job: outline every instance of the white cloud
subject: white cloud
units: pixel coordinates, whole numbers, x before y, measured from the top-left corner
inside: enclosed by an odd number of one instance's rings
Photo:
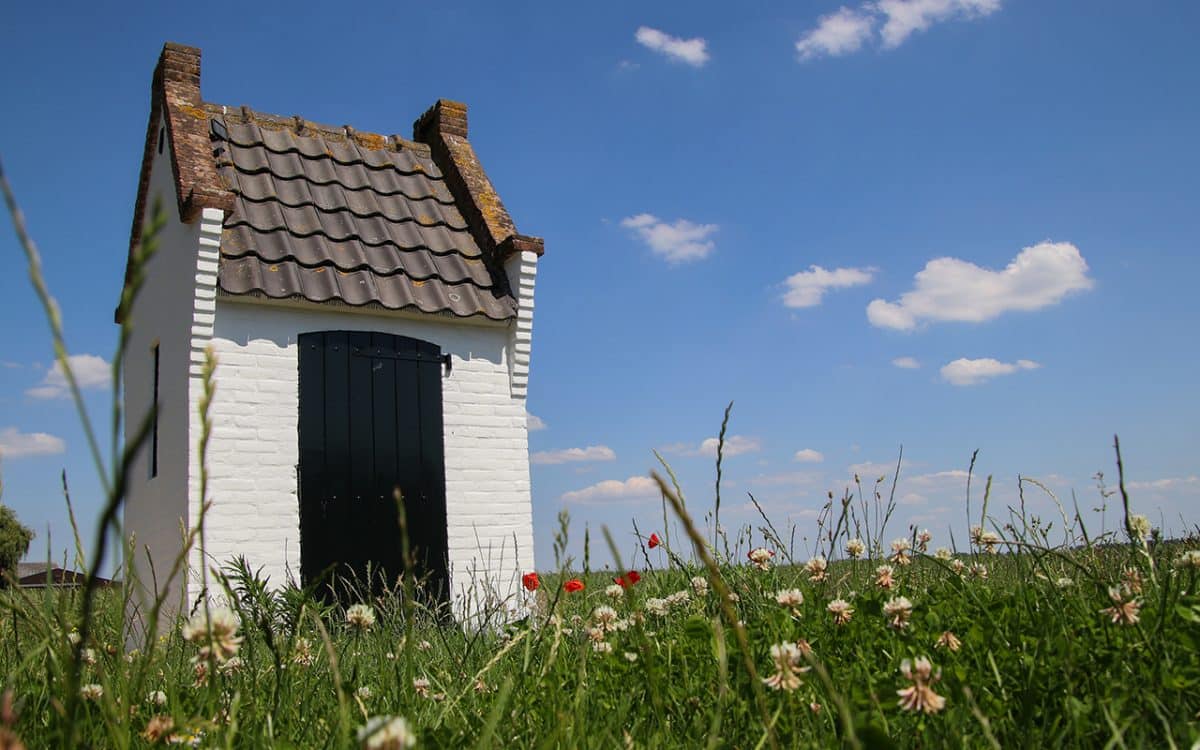
[[[687,443],[673,443],[660,448],[661,452],[689,456],[702,456],[716,458],[719,440],[716,436],[703,440],[697,447]],[[737,435],[730,435],[725,438],[722,453],[724,457],[729,457],[761,450],[761,443],[760,438]]]
[[[1012,374],[1021,370],[1030,370],[1040,368],[1039,364],[1030,360],[1021,359],[1014,363],[1008,363],[999,361],[993,358],[972,359],[960,358],[949,363],[942,367],[940,372],[943,379],[955,386],[965,386],[976,385],[994,377]]]
[[[725,438],[721,454],[726,457],[730,457],[761,450],[761,443],[758,438],[738,435],[732,435]],[[703,440],[695,454],[716,458],[719,438],[713,437]]]
[[[644,213],[622,219],[621,225],[636,232],[655,254],[674,264],[704,259],[715,249],[715,245],[708,237],[720,228],[714,224],[696,224],[681,218],[671,225],[650,214]]]
[[[635,38],[638,43],[650,49],[663,54],[673,60],[683,62],[695,67],[702,67],[709,59],[706,40],[702,38],[684,39],[672,36],[654,28],[643,26],[638,28],[635,34]]]
[[[800,60],[808,60],[825,55],[832,56],[840,56],[858,51],[872,34],[875,18],[868,13],[853,10],[843,6],[837,12],[820,17],[816,28],[804,34],[794,45]]]
[[[874,326],[899,330],[912,330],[925,321],[954,321],[977,322],[988,321],[1008,311],[1032,311],[1056,304],[1070,294],[1090,289],[1094,282],[1088,275],[1088,266],[1077,248],[1069,243],[1044,242],[1024,249],[1002,270],[990,270],[960,259],[946,257],[929,261],[916,275],[914,288],[903,294],[896,303],[877,298],[867,306],[868,319]]]
[[[808,463],[821,463],[824,459],[824,455],[820,452],[814,449],[806,448],[796,452],[793,460],[797,462]]]
[[[1200,485],[1200,477],[1194,475],[1186,477],[1166,478],[1144,481],[1132,481],[1126,483],[1126,490],[1167,490]]]
[[[987,16],[1000,8],[1002,0],[878,0],[873,7],[886,18],[881,30],[884,48],[894,48],[900,45],[913,33],[926,30],[933,24],[957,18],[978,18]]]
[[[892,365],[898,368],[905,369],[919,369],[921,366],[918,360],[909,356],[904,356],[892,360]]]
[[[561,450],[536,452],[531,455],[531,462],[535,464],[550,465],[574,462],[601,461],[609,461],[617,458],[613,450],[606,446],[589,446],[585,448],[572,448]]]
[[[784,305],[793,308],[806,308],[820,305],[826,290],[853,287],[869,283],[873,279],[874,268],[839,268],[828,270],[813,264],[809,270],[796,273],[786,279],[785,283],[787,290],[784,296]]]
[[[527,427],[528,431],[539,431],[547,428],[547,424],[538,416],[531,414],[527,414]]]
[[[947,484],[964,483],[970,474],[967,470],[955,469],[912,476],[907,478],[908,482],[919,484],[925,486],[936,484]]]
[[[69,355],[68,360],[70,367],[81,390],[108,388],[111,383],[111,366],[103,357],[87,354]],[[70,393],[67,382],[60,365],[57,361],[46,373],[39,385],[27,390],[25,395],[37,399],[47,399],[68,398]]]
[[[59,454],[65,452],[65,443],[61,438],[44,433],[21,433],[14,427],[0,429],[0,458],[7,458],[11,459],[32,456]]]
[[[660,491],[657,482],[650,477],[642,476],[633,476],[624,481],[616,480],[606,480],[582,489],[566,492],[560,498],[565,502],[571,502],[584,504],[606,500],[622,501],[636,499],[649,499],[659,497]]]

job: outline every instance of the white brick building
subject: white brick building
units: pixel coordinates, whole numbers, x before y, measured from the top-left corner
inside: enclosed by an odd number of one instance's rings
[[[167,595],[169,611],[200,596],[200,551],[194,550],[181,577],[165,580],[206,499],[205,543],[210,567],[241,555],[278,585],[291,577],[309,583],[331,573],[363,575],[368,563],[394,580],[402,565],[393,488],[401,489],[420,573],[459,616],[516,593],[521,573],[534,568],[525,399],[530,353],[534,284],[542,241],[518,234],[467,141],[466,107],[441,100],[416,122],[412,141],[204,103],[199,94],[199,50],[167,44],[156,71],[131,244],[131,263],[154,205],[162,204],[167,218],[129,318],[132,335],[123,369],[129,443],[144,422],[151,429],[130,473],[124,526],[137,547],[130,566],[142,585],[142,607],[156,591]],[[208,347],[217,355],[216,394],[211,407],[207,498],[201,498],[199,456],[202,365]]]

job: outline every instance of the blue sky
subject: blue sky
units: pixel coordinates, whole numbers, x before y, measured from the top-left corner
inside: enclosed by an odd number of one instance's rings
[[[405,135],[415,117],[441,96],[469,103],[472,142],[521,230],[547,239],[538,281],[529,408],[545,427],[530,433],[538,565],[551,565],[551,536],[560,507],[572,512],[577,551],[583,525],[608,524],[627,546],[634,517],[645,532],[662,525],[659,504],[641,481],[659,448],[678,471],[693,509],[711,505],[713,468],[704,440],[715,436],[725,403],[734,400],[724,499],[728,524],[753,523],[745,492],[754,492],[779,527],[797,523],[798,555],[827,491],[840,495],[855,472],[874,478],[905,446],[895,536],[911,521],[934,531],[936,545],[965,529],[963,471],[978,448],[978,474],[995,476],[994,508],[1015,501],[1018,475],[1035,477],[1085,510],[1100,504],[1094,473],[1116,483],[1111,436],[1120,434],[1135,507],[1176,533],[1200,520],[1200,429],[1196,349],[1200,168],[1200,63],[1193,43],[1200,10],[1194,3],[1056,2],[1021,0],[882,0],[872,5],[832,2],[728,4],[456,4],[351,12],[293,3],[16,6],[0,31],[0,72],[7,116],[0,119],[0,155],[42,249],[48,280],[62,307],[71,353],[109,359],[155,59],[166,39],[202,47],[205,100]],[[34,554],[59,556],[71,543],[58,472],[67,469],[78,514],[90,538],[101,495],[73,409],[56,387],[48,336],[12,233],[5,228],[0,245],[9,272],[0,276],[0,435],[6,503],[39,532]],[[89,407],[102,426],[107,420],[108,388],[101,360],[81,359]],[[1057,517],[1039,492],[1030,492],[1037,512]]]

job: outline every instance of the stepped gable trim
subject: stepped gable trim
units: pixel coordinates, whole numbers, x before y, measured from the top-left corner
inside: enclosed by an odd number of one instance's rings
[[[513,234],[499,244],[496,252],[499,262],[504,263],[512,254],[524,252],[533,252],[540,258],[544,253],[544,242],[542,238],[519,234]]]
[[[499,271],[504,258],[515,251],[529,249],[541,255],[545,252],[542,239],[517,234],[514,224],[467,138],[468,132],[467,106],[462,103],[440,98],[435,104],[415,121],[413,127],[413,139],[429,145],[432,157],[440,169],[477,243],[490,263]]]
[[[175,184],[180,221],[190,224],[196,222],[204,208],[213,208],[228,212],[234,207],[234,197],[218,177],[208,138],[208,119],[200,95],[200,49],[167,41],[163,48],[152,79],[150,112],[132,222],[124,285],[129,283],[133,258],[141,240],[151,171],[159,140],[158,131],[160,124],[165,130]]]

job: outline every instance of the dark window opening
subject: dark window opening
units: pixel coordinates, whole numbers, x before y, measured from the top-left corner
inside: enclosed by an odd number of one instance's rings
[[[152,418],[151,449],[149,478],[157,477],[158,469],[159,423],[159,396],[160,374],[160,344],[155,344],[153,348],[153,373]]]
[[[160,130],[158,140],[158,154],[162,154],[164,150],[165,138],[165,124],[164,126],[160,126]]]

